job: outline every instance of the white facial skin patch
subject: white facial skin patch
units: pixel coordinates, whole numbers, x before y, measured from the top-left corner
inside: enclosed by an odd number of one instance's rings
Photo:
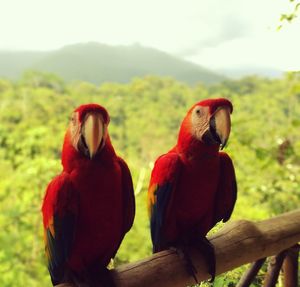
[[[192,125],[192,129],[191,131],[195,138],[201,141],[202,141],[202,137],[205,132],[209,129],[209,122],[210,118],[209,111],[209,107],[197,106],[196,105],[192,112],[191,119]]]

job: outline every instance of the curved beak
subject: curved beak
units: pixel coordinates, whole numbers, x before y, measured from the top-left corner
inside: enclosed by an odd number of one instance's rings
[[[230,111],[228,107],[221,107],[217,109],[218,110],[214,113],[215,129],[215,130],[220,140],[221,149],[223,149],[224,148],[226,144],[230,134],[231,126]]]
[[[85,121],[84,121],[82,130],[86,145],[87,146],[90,158],[91,159],[94,157],[98,150],[103,138],[104,132],[104,127],[101,115],[95,113],[91,113],[86,116]]]

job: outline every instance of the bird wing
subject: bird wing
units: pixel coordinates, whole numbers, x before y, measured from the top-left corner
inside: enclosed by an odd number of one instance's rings
[[[123,198],[124,216],[123,214],[124,228],[124,234],[129,231],[133,224],[135,215],[135,203],[134,190],[130,171],[126,163],[123,159],[119,158],[118,158],[121,169],[122,175],[122,182]]]
[[[228,221],[233,211],[234,207],[237,197],[237,186],[234,168],[232,161],[229,156],[225,153],[221,152],[220,155],[220,178],[217,191],[215,205],[215,225],[219,221],[223,220],[223,222]]]
[[[166,248],[167,246],[166,230],[170,230],[174,227],[172,217],[171,215],[174,196],[174,192],[180,172],[181,165],[181,161],[177,153],[173,152],[170,152],[159,157],[155,163],[151,176],[148,192],[148,208],[150,219],[151,236],[153,245],[153,252],[157,252]]]
[[[55,285],[61,283],[64,277],[66,262],[69,257],[74,237],[75,223],[78,211],[78,195],[75,190],[67,173],[62,173],[62,174],[54,178],[50,183],[47,188],[42,208],[44,228],[45,251],[48,263],[48,267],[52,282]]]
[[[114,258],[120,246],[125,235],[131,228],[133,224],[135,215],[135,201],[134,190],[130,171],[126,163],[122,158],[118,157],[118,161],[121,169],[121,174],[122,180],[121,178],[122,186],[122,195],[123,201],[122,205],[123,209],[123,214],[122,218],[123,222],[123,230],[119,242],[114,251],[112,258]]]

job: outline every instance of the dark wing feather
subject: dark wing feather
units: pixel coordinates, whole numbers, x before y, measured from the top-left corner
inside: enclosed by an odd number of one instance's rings
[[[123,221],[123,230],[122,235],[112,257],[113,258],[114,258],[120,246],[125,235],[131,228],[133,224],[135,215],[135,201],[134,190],[130,171],[126,163],[122,158],[118,157],[118,161],[121,169],[122,183],[122,191],[123,201],[122,205],[123,209],[123,215],[121,219],[119,219]]]
[[[223,220],[223,222],[228,221],[232,214],[237,197],[237,186],[234,168],[232,161],[227,154],[222,152],[220,155],[220,177],[217,194],[216,193],[215,210],[215,225],[219,221]]]
[[[156,190],[155,188],[154,194],[156,198],[156,202],[153,204],[152,209],[150,221],[151,237],[153,245],[153,252],[157,252],[163,249],[166,243],[167,243],[163,236],[162,230],[167,209],[169,202],[170,204],[173,187],[172,183],[166,183],[161,185],[157,185]]]
[[[45,249],[47,257],[49,271],[53,285],[56,285],[63,282],[66,271],[66,263],[70,255],[72,245],[74,237],[75,224],[78,210],[78,200],[77,195],[67,175],[63,174],[54,179],[48,186],[42,209],[44,219]]]
[[[174,192],[180,172],[181,162],[178,155],[175,153],[169,153],[158,158],[153,169],[148,192],[148,206],[150,217],[151,236],[153,247],[153,252],[157,252],[166,249],[168,246],[168,242],[169,238],[166,238],[165,230],[172,228],[170,212],[172,205],[174,196]]]
[[[123,218],[124,230],[124,234],[129,231],[133,224],[135,215],[135,201],[134,190],[130,171],[127,165],[123,159],[119,158],[118,158],[121,169],[122,175],[122,179],[123,201],[123,206],[124,214]]]

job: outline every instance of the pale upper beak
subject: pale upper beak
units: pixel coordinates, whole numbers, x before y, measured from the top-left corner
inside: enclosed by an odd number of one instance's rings
[[[84,138],[89,152],[89,155],[91,159],[94,157],[98,150],[102,141],[104,134],[104,126],[102,118],[100,114],[94,113],[88,113],[83,124],[83,130],[82,128]]]
[[[222,150],[226,144],[230,134],[231,126],[230,109],[227,107],[221,107],[217,109],[218,110],[214,113],[215,125],[215,129],[218,136],[220,140],[221,148]]]

